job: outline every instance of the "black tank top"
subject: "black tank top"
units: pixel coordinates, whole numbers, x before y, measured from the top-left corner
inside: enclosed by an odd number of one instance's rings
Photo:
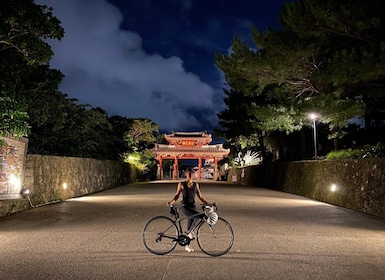
[[[183,204],[187,207],[195,207],[195,201],[196,187],[196,183],[194,182],[192,186],[189,188],[187,185],[187,181],[183,182],[183,187],[182,191],[183,197]]]

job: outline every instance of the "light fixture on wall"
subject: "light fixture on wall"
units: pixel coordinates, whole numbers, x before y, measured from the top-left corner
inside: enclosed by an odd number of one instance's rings
[[[33,204],[30,197],[31,191],[28,189],[26,189],[22,191],[22,195],[27,198],[31,207],[34,208],[42,206],[56,203],[60,202],[60,200],[51,201],[44,203],[36,205]]]
[[[30,195],[30,190],[28,189],[26,189],[22,191],[23,197],[26,197],[28,200],[31,207],[34,208],[37,206],[33,205],[29,195]]]

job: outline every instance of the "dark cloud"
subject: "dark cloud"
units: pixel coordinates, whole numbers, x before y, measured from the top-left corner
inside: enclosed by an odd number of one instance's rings
[[[100,107],[107,111],[109,115],[119,115],[131,118],[146,117],[157,123],[162,131],[200,129],[209,130],[218,125],[217,115],[224,107],[222,88],[224,84],[223,74],[213,65],[215,52],[227,53],[233,36],[237,34],[246,38],[250,34],[253,14],[256,21],[262,16],[266,28],[265,14],[274,14],[273,18],[284,0],[267,4],[268,13],[260,5],[239,3],[243,1],[220,1],[166,0],[162,1],[146,0],[53,0],[36,0],[40,4],[45,4],[54,8],[53,14],[60,19],[65,30],[65,38],[60,42],[54,41],[50,42],[55,54],[51,62],[51,66],[62,71],[65,77],[60,87],[61,91],[78,100],[82,104],[89,104],[94,107]]]
[[[148,54],[142,47],[142,39],[140,35],[134,32],[120,29],[123,16],[117,8],[103,0],[68,0],[41,1],[54,8],[54,14],[60,19],[65,30],[65,38],[60,42],[50,42],[55,54],[51,62],[52,67],[61,70],[66,77],[59,88],[71,97],[77,98],[81,103],[103,108],[111,115],[115,114],[130,117],[147,117],[154,121],[164,130],[180,130],[187,127],[200,127],[200,120],[191,113],[195,108],[200,110],[204,109],[212,117],[207,118],[211,125],[215,125],[216,121],[215,115],[218,108],[213,102],[215,90],[209,85],[201,81],[197,75],[186,70],[181,59],[175,56],[163,57],[158,54]]]

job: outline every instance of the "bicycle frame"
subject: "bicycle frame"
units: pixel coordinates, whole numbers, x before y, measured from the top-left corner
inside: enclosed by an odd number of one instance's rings
[[[178,235],[175,239],[175,236],[171,236],[165,235],[162,233],[160,233],[159,239],[164,238],[162,237],[171,239],[176,242],[180,245],[184,246],[189,244],[191,240],[188,236],[189,232],[190,233],[200,226],[206,220],[206,216],[205,213],[199,213],[192,215],[188,217],[180,218],[179,212],[179,208],[184,207],[182,206],[172,206],[175,211],[176,212],[170,211],[174,217],[174,220],[172,226],[171,226],[165,230],[165,232],[174,225],[176,225],[178,231]],[[189,219],[193,219],[199,221],[197,222],[193,221],[193,226],[189,229],[191,230],[186,230],[185,234],[183,233],[182,222]]]

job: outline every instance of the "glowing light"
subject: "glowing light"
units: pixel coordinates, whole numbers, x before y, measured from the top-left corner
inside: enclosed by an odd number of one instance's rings
[[[309,116],[312,119],[313,123],[313,127],[314,133],[313,137],[314,143],[314,158],[316,161],[317,157],[317,140],[316,123],[316,119],[319,117],[318,114],[314,113],[310,113]]]
[[[29,195],[30,194],[30,190],[29,189],[25,189],[27,190],[24,190],[23,194],[25,195]]]
[[[309,116],[312,120],[314,120],[318,118],[318,115],[315,113],[310,113]]]
[[[337,191],[337,189],[338,189],[336,184],[332,184],[330,190],[333,192]]]
[[[15,187],[16,188],[20,188],[21,184],[20,179],[19,179],[13,174],[11,174],[9,179],[9,183]]]
[[[63,185],[63,189],[66,190],[67,188],[68,187],[66,182],[64,182]]]

